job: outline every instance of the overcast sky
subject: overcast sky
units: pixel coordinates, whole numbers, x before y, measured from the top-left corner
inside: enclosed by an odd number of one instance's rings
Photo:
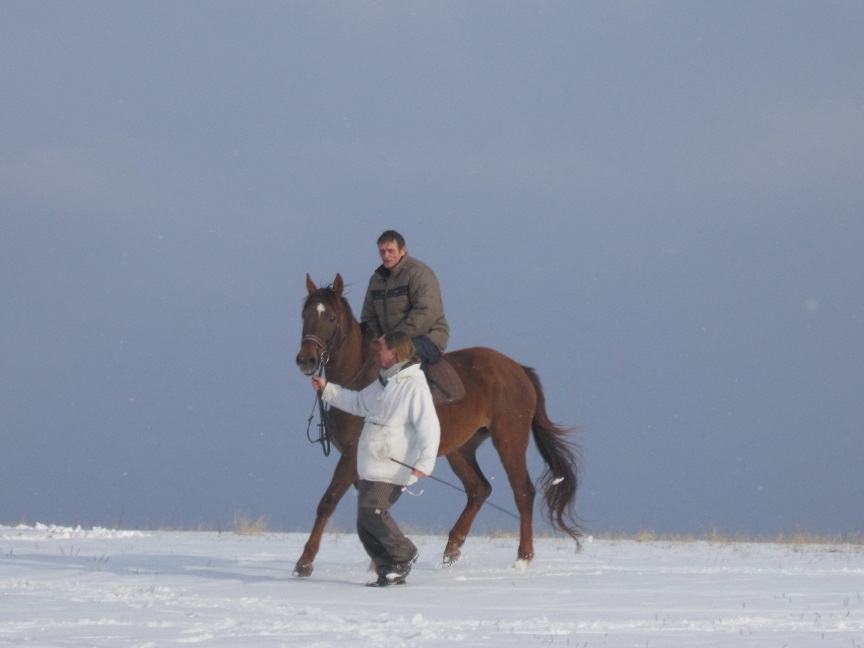
[[[450,348],[488,345],[539,371],[553,419],[577,427],[585,464],[578,509],[591,531],[771,534],[796,531],[840,535],[864,530],[861,441],[864,424],[864,38],[864,3],[852,1],[598,2],[4,1],[0,11],[0,523],[229,527],[235,513],[268,517],[271,528],[307,530],[336,461],[305,441],[313,391],[295,366],[306,272],[320,285],[342,273],[356,312],[377,259],[375,239],[387,227],[403,232],[410,252],[437,270],[452,330]],[[458,493],[427,480],[419,498],[406,497],[393,511],[398,520],[447,531],[464,504]],[[500,464],[489,446],[481,457],[497,506],[514,506]],[[478,528],[516,529],[514,520],[490,508],[478,517]],[[355,503],[349,495],[334,520],[351,529]],[[539,477],[540,463],[532,447],[531,470]],[[441,460],[439,477],[453,478]]]

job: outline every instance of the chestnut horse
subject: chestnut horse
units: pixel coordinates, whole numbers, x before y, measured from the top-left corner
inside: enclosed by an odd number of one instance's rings
[[[550,522],[578,541],[582,532],[573,510],[578,484],[578,447],[566,438],[569,431],[555,426],[548,418],[541,384],[534,371],[491,349],[476,347],[445,353],[445,357],[465,384],[465,397],[459,401],[435,405],[441,426],[439,454],[445,456],[454,473],[462,482],[467,498],[466,506],[450,532],[443,556],[444,565],[450,565],[459,558],[461,547],[480,508],[491,493],[491,487],[476,461],[476,449],[489,437],[501,460],[514,494],[520,521],[518,560],[528,563],[534,555],[532,522],[535,487],[529,475],[526,459],[530,429],[546,467],[539,484],[544,496],[546,515]],[[376,379],[380,366],[373,340],[367,339],[343,295],[343,279],[338,273],[332,286],[317,288],[307,273],[306,282],[308,293],[302,312],[303,326],[301,347],[296,359],[299,369],[306,375],[313,375],[323,362],[328,380],[354,390],[360,390]],[[331,481],[318,506],[314,527],[293,572],[297,576],[311,575],[325,525],[348,488],[357,481],[356,450],[363,422],[361,418],[333,408],[328,418],[331,441],[341,454]]]

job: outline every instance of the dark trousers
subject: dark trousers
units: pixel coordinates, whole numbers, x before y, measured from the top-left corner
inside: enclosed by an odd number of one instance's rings
[[[395,521],[389,514],[389,509],[399,498],[404,490],[403,486],[360,479],[358,491],[357,531],[364,548],[379,570],[388,570],[392,565],[410,561],[417,548],[401,531]]]
[[[421,363],[424,365],[432,364],[441,359],[442,355],[437,346],[426,336],[418,336],[411,339],[415,348],[415,356],[420,359]]]

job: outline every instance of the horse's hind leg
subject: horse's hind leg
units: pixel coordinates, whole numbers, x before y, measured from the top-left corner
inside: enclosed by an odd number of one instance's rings
[[[483,474],[476,460],[476,449],[488,435],[484,432],[476,435],[463,447],[447,455],[447,459],[452,470],[462,483],[467,497],[466,505],[460,516],[450,532],[443,556],[443,564],[447,566],[455,562],[461,556],[461,549],[479,510],[491,493],[491,486]]]
[[[527,467],[526,453],[529,440],[528,430],[519,425],[518,420],[500,425],[492,431],[492,441],[499,455],[511,486],[520,521],[520,541],[518,551],[518,560],[525,562],[531,561],[534,557],[533,540],[533,508],[536,491]]]

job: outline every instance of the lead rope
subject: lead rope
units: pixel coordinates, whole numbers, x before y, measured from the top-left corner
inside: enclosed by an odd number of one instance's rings
[[[325,457],[329,456],[331,449],[331,436],[327,424],[327,415],[329,410],[325,406],[323,401],[321,391],[316,392],[315,402],[307,422],[307,440],[311,443],[320,443]],[[313,438],[310,433],[316,404],[319,412],[318,434],[318,438]],[[319,361],[318,376],[323,376],[327,356],[326,352],[322,352]]]

